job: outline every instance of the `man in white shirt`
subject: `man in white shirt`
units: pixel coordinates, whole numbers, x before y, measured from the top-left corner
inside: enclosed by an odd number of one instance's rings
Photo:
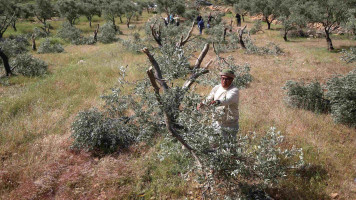
[[[197,107],[198,110],[205,106],[216,106],[217,113],[213,115],[214,121],[213,125],[220,130],[221,128],[226,129],[230,132],[231,131],[236,133],[239,128],[238,119],[239,121],[239,112],[238,108],[239,100],[239,91],[237,87],[232,84],[233,81],[236,76],[233,71],[229,69],[226,69],[219,73],[221,78],[221,83],[213,88],[208,96],[204,102],[200,103]]]

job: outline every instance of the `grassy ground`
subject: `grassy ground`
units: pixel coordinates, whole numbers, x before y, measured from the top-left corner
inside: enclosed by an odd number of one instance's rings
[[[184,172],[182,164],[183,159],[173,154],[168,160],[159,161],[156,155],[159,151],[159,140],[156,146],[138,145],[133,147],[126,152],[98,158],[84,152],[73,152],[69,149],[70,143],[70,126],[79,111],[93,107],[100,107],[103,103],[100,98],[101,94],[108,93],[117,83],[118,66],[129,65],[129,78],[135,79],[144,77],[146,57],[141,54],[133,54],[126,51],[118,42],[110,45],[98,44],[91,46],[80,46],[66,45],[64,54],[33,54],[45,61],[50,65],[50,74],[37,78],[28,78],[16,76],[9,79],[10,86],[0,86],[0,199],[78,199],[82,198],[93,199],[172,199],[187,197],[197,198],[199,194],[196,183],[188,178],[185,182],[179,175]],[[334,123],[330,115],[320,115],[307,111],[286,107],[283,101],[285,95],[282,88],[287,80],[301,80],[308,81],[317,80],[324,82],[335,74],[345,74],[355,68],[355,64],[346,64],[340,60],[340,52],[327,52],[325,39],[291,38],[289,42],[284,42],[276,26],[271,29],[252,36],[259,47],[273,41],[285,50],[285,55],[271,56],[246,55],[241,49],[221,56],[233,55],[238,64],[249,63],[254,79],[249,88],[241,90],[240,107],[240,126],[242,132],[253,131],[262,133],[273,125],[285,135],[289,144],[304,148],[305,160],[312,165],[304,170],[301,176],[294,176],[283,181],[278,189],[274,191],[276,199],[328,199],[331,193],[338,193],[341,199],[356,199],[355,171],[356,167],[356,131],[346,126]],[[356,45],[356,41],[339,38],[333,38],[334,46],[338,49]],[[29,22],[19,22],[18,29],[20,33],[29,33],[34,26],[40,25]],[[94,28],[90,29],[87,21],[82,17],[77,25],[85,34],[90,34]],[[133,30],[128,30],[125,24],[119,24],[123,34],[122,38],[128,37]],[[53,34],[60,25],[60,21],[52,21]],[[142,25],[149,15],[145,14],[135,25]],[[102,19],[96,18],[93,24],[103,23]],[[201,90],[201,94],[207,94],[209,89]],[[10,30],[4,35],[16,34]],[[252,22],[247,19],[248,26],[252,27]],[[215,55],[210,51],[208,57]]]

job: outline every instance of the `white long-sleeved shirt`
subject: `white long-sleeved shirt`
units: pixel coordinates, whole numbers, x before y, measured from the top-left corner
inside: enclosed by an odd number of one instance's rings
[[[206,99],[206,103],[207,103],[213,100],[219,100],[220,102],[216,109],[218,113],[214,116],[214,120],[222,127],[234,128],[238,128],[239,112],[238,106],[239,102],[239,92],[238,88],[232,85],[230,85],[230,87],[226,89],[221,86],[221,84],[219,84],[212,89],[210,93]]]

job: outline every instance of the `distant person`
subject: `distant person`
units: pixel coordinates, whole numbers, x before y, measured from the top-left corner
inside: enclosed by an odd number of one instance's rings
[[[210,27],[210,22],[208,20],[207,25],[208,30],[211,26]]]
[[[176,15],[176,17],[174,19],[176,23],[176,26],[179,26],[180,24],[180,19],[178,15]]]
[[[196,20],[197,20],[197,24],[198,23],[202,20],[202,16],[199,14]]]
[[[201,35],[204,28],[205,28],[204,24],[204,20],[202,19],[201,19],[198,24],[198,26],[200,34]]]
[[[172,25],[174,22],[173,14],[170,14],[169,17],[169,21]]]
[[[241,16],[238,12],[235,17],[236,17],[237,22],[237,26],[240,27],[241,25]]]
[[[208,18],[208,22],[207,20],[208,24],[210,24],[213,18],[211,14],[211,13],[210,11]]]
[[[226,134],[236,133],[239,129],[239,108],[238,110],[239,102],[239,91],[237,87],[233,83],[234,78],[236,77],[233,71],[229,69],[225,69],[220,72],[221,83],[213,88],[210,93],[207,97],[202,103],[198,104],[197,109],[200,110],[200,109],[208,106],[212,106],[216,107],[216,112],[213,116],[213,125],[217,130],[222,130],[223,136],[229,136]],[[234,134],[233,137],[237,137]]]
[[[169,21],[168,17],[164,18],[163,19],[166,27],[167,25],[168,27],[168,22],[169,24],[168,19]]]

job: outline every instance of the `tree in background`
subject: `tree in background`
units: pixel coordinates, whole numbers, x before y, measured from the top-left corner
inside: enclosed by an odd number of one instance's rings
[[[161,13],[163,12],[167,14],[168,17],[171,14],[175,14],[182,15],[185,11],[185,2],[182,0],[173,1],[169,0],[156,0],[157,7],[159,12]]]
[[[94,15],[101,16],[101,10],[99,5],[100,5],[98,1],[96,0],[81,0],[80,5],[80,13],[88,18],[90,28],[92,25],[92,19]]]
[[[235,0],[233,6],[234,11],[235,13],[239,13],[241,15],[242,19],[243,23],[244,22],[244,18],[248,13],[248,12],[250,9],[250,5],[248,1],[249,0]]]
[[[115,20],[115,17],[120,17],[120,21],[121,20],[121,16],[124,12],[123,11],[122,2],[117,0],[113,1],[107,0],[104,2],[103,3],[103,10],[105,19],[109,22],[112,23],[113,27],[114,27],[115,31],[118,31]]]
[[[283,32],[283,37],[284,41],[288,41],[287,36],[288,32],[296,27],[305,25],[307,22],[305,15],[306,17],[306,13],[307,7],[306,9],[305,4],[300,4],[300,2],[296,2],[295,0],[284,0],[280,6],[280,17],[277,19],[282,23],[284,34]]]
[[[352,35],[356,36],[356,4],[355,2],[355,7],[350,9],[349,11],[349,15],[346,23],[342,25],[350,32],[351,32]],[[355,38],[356,40],[356,37]]]
[[[9,2],[6,0],[0,0],[0,40],[3,36],[3,35],[9,26],[15,24],[16,19],[17,21],[19,11],[19,7],[14,3],[13,2]]]
[[[77,20],[80,16],[80,11],[81,11],[79,3],[76,2],[78,1],[72,0],[59,0],[56,5],[59,12],[61,16],[62,17],[66,18],[70,24],[71,25],[73,26],[75,24],[75,20]]]
[[[139,11],[140,11],[140,7],[132,2],[133,1],[128,1],[126,0],[123,4],[123,8],[125,16],[127,20],[127,25],[128,29],[132,18],[132,17],[137,16]]]
[[[305,2],[307,10],[306,15],[311,23],[318,23],[322,24],[325,32],[326,36],[327,47],[329,51],[334,49],[330,35],[333,29],[338,26],[343,22],[347,21],[349,6],[347,0],[314,0],[310,1]]]
[[[238,0],[224,0],[224,2],[223,0],[224,4],[231,6],[232,6],[238,2]]]
[[[282,2],[282,0],[252,0],[254,1],[250,1],[250,14],[262,14],[263,16],[263,18],[266,22],[269,30],[271,27],[271,23],[279,17],[280,13],[280,6]]]
[[[40,28],[46,33],[49,34],[49,24],[47,24],[47,20],[51,19],[55,14],[55,10],[53,4],[52,6],[51,1],[43,0],[36,0],[34,5],[32,4],[28,5],[30,6],[29,9],[32,10],[37,19],[43,24],[43,27]]]
[[[142,9],[146,9],[147,13],[150,13],[150,9],[154,7],[155,3],[154,0],[140,0],[136,2],[138,3],[138,4]]]

